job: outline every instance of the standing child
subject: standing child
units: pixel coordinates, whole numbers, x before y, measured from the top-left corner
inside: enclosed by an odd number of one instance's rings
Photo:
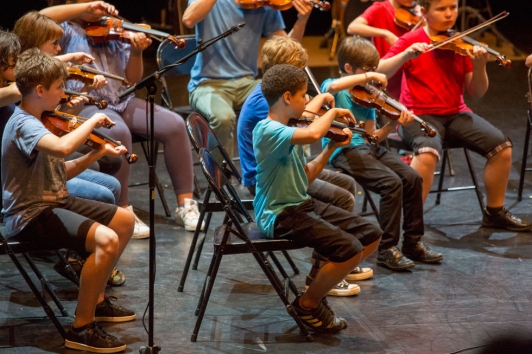
[[[65,162],[64,158],[82,144],[93,129],[103,124],[114,124],[109,118],[102,114],[96,114],[75,130],[62,137],[57,137],[44,127],[41,118],[43,112],[53,110],[58,104],[63,93],[63,83],[67,74],[65,66],[57,59],[34,48],[19,55],[15,70],[16,85],[22,96],[22,100],[7,123],[2,141],[1,174],[6,231],[8,236],[54,248],[67,248],[82,252],[90,252],[81,273],[78,303],[75,319],[65,338],[65,346],[69,348],[104,353],[114,352],[125,349],[126,345],[115,337],[108,334],[96,321],[122,322],[136,319],[133,312],[112,303],[110,298],[104,297],[104,289],[112,270],[132,235],[134,224],[134,215],[125,209],[112,205],[70,196],[65,182],[81,172],[100,157],[106,155],[119,155],[125,153],[124,146],[114,147],[108,144],[75,160]]]
[[[485,49],[476,46],[464,57],[452,51],[437,49],[426,53],[431,42],[430,37],[448,30],[454,26],[458,12],[458,0],[419,0],[421,10],[427,25],[401,37],[380,62],[378,70],[390,76],[402,68],[404,69],[401,102],[410,110],[437,130],[437,136],[433,138],[426,137],[416,126],[401,127],[399,131],[406,143],[412,147],[414,158],[411,165],[423,178],[423,202],[430,191],[434,176],[434,172],[442,151],[442,143],[447,140],[481,154],[487,159],[484,171],[484,181],[487,197],[487,206],[483,213],[482,225],[486,227],[499,228],[515,231],[527,231],[532,229],[532,224],[513,215],[504,207],[505,195],[512,164],[512,143],[502,132],[484,119],[476,114],[464,103],[463,94],[465,88],[474,98],[481,98],[486,92],[489,85],[486,69],[488,54]]]
[[[414,0],[385,0],[375,2],[360,15],[351,22],[347,28],[347,32],[352,35],[358,35],[366,37],[371,37],[380,57],[384,56],[390,48],[399,38],[410,30],[397,24],[395,20],[397,10],[401,8],[410,10],[415,13],[419,13],[420,8]],[[401,91],[401,75],[397,74],[392,78],[390,78],[387,90],[393,98],[399,99]]]
[[[307,85],[307,77],[304,71],[291,65],[281,64],[270,68],[263,77],[262,90],[270,108],[268,118],[258,122],[253,132],[253,147],[257,162],[257,181],[254,207],[258,226],[269,238],[286,237],[312,248],[330,261],[321,267],[314,280],[303,295],[297,296],[291,306],[304,323],[314,330],[335,333],[347,327],[347,322],[341,318],[335,318],[322,302],[325,295],[365,258],[375,250],[380,240],[381,231],[371,223],[352,213],[309,197],[307,193],[308,184],[312,182],[323,168],[331,154],[339,146],[348,144],[351,134],[348,129],[344,130],[347,139],[342,143],[330,142],[316,159],[309,163],[305,161],[302,145],[316,142],[326,134],[334,118],[342,116],[354,117],[348,110],[334,108],[306,128],[287,127],[290,118],[300,118],[305,110]]]
[[[413,260],[428,263],[435,263],[444,259],[441,254],[431,250],[420,241],[424,233],[422,190],[422,180],[418,173],[381,145],[369,145],[360,134],[354,132],[351,144],[335,151],[330,160],[333,165],[351,176],[363,187],[380,195],[380,212],[379,223],[384,233],[379,248],[377,264],[396,270],[403,270],[414,266]],[[366,133],[378,135],[380,141],[386,137],[390,131],[395,130],[396,122],[390,122],[380,129],[375,130],[375,109],[362,107],[350,100],[350,90],[357,85],[365,85],[372,81],[386,83],[386,77],[382,74],[368,71],[379,64],[379,55],[374,47],[368,40],[358,37],[348,37],[343,40],[338,49],[338,63],[342,77],[338,79],[326,79],[322,85],[322,90],[334,95],[337,107],[347,108],[360,120],[365,121]],[[398,121],[402,125],[409,125],[414,119],[408,111],[403,111]],[[397,248],[401,234],[401,210],[404,215],[403,228],[404,232],[402,252]],[[327,145],[330,140],[325,138],[322,144]]]

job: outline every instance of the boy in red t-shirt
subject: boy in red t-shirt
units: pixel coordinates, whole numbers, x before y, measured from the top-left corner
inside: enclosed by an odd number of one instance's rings
[[[387,53],[392,45],[403,35],[410,30],[400,26],[395,22],[395,13],[398,8],[407,8],[414,12],[419,13],[420,7],[416,4],[414,0],[387,0],[379,2],[375,2],[348,25],[347,32],[352,35],[358,35],[366,37],[372,37],[372,40],[381,58]],[[400,73],[389,79],[387,90],[391,96],[398,99],[401,92],[401,76]]]
[[[399,132],[407,144],[411,145],[415,155],[411,165],[423,177],[423,201],[428,196],[433,180],[434,172],[442,150],[442,142],[451,141],[487,157],[484,173],[484,181],[487,197],[487,207],[484,211],[482,225],[486,227],[499,228],[515,231],[526,231],[532,229],[532,223],[517,218],[504,208],[504,200],[512,162],[512,143],[501,131],[479,116],[473,113],[465,104],[463,98],[464,87],[472,97],[481,98],[489,87],[486,69],[488,54],[485,49],[476,46],[465,57],[448,50],[437,50],[426,52],[430,47],[430,37],[451,28],[455,23],[458,11],[458,0],[419,0],[421,10],[427,25],[401,37],[380,62],[378,70],[390,76],[402,67],[403,77],[401,101],[406,107],[435,128],[439,134],[434,138],[429,138],[413,125],[399,128]]]

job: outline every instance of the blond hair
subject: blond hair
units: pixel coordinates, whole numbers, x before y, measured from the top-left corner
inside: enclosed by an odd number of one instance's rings
[[[64,31],[58,23],[51,19],[35,11],[31,11],[22,16],[15,24],[13,31],[20,39],[21,47],[21,52],[31,48],[39,48],[47,42],[57,40],[61,38]]]
[[[266,41],[262,47],[261,56],[262,70],[263,74],[274,65],[281,64],[287,64],[295,66],[302,69],[307,65],[308,59],[308,55],[306,51],[298,41],[292,38],[285,36],[274,36]]]

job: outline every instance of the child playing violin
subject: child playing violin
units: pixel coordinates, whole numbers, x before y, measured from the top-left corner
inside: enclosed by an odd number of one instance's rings
[[[73,1],[59,0],[49,0],[50,5],[64,4],[43,9],[41,13],[60,23],[64,33],[59,42],[63,53],[85,52],[90,54],[94,59],[92,67],[98,70],[122,77],[133,83],[139,81],[143,74],[142,52],[153,42],[142,32],[132,33],[129,43],[113,40],[103,43],[93,41],[85,32],[88,23],[99,21],[102,16],[119,14],[113,6],[102,1],[77,0]],[[199,216],[196,202],[192,197],[194,187],[192,157],[189,140],[183,118],[169,110],[156,105],[155,109],[156,123],[154,129],[155,140],[164,143],[164,159],[172,182],[178,205],[176,209],[176,222],[187,230],[192,231],[196,229]],[[108,84],[101,88],[90,91],[98,99],[105,99],[109,104],[108,108],[102,111],[116,122],[116,127],[105,133],[125,145],[128,150],[132,151],[132,134],[146,137],[146,105],[144,100],[137,98],[132,94],[122,101],[118,99],[118,94],[125,89],[118,80],[108,80]],[[116,175],[122,187],[118,206],[128,207],[128,181],[130,173],[130,165],[124,162]],[[96,112],[97,108],[92,106],[85,106],[78,115],[88,116]],[[69,80],[68,88],[75,91],[84,84]]]
[[[487,206],[483,213],[482,225],[486,227],[499,228],[514,231],[526,231],[532,229],[532,224],[513,215],[504,207],[505,194],[512,164],[512,143],[501,131],[476,114],[464,103],[463,96],[464,88],[474,97],[479,98],[485,94],[489,85],[486,70],[488,55],[485,49],[477,46],[471,51],[467,50],[467,56],[462,56],[452,51],[439,49],[424,53],[429,49],[430,37],[450,29],[455,23],[458,12],[458,0],[419,0],[421,10],[427,25],[401,37],[380,62],[378,70],[390,76],[400,69],[404,70],[401,101],[406,107],[435,128],[438,134],[435,138],[429,138],[413,125],[399,128],[399,132],[407,144],[411,146],[414,153],[414,158],[411,165],[423,178],[423,201],[430,191],[436,166],[442,151],[442,143],[447,140],[481,154],[487,159],[484,171],[484,181],[487,197]]]
[[[321,268],[305,293],[296,297],[291,306],[295,312],[307,326],[316,331],[335,333],[347,327],[347,320],[334,317],[330,310],[325,307],[322,300],[331,289],[346,277],[351,270],[370,254],[374,252],[380,240],[381,231],[374,225],[357,215],[310,197],[307,193],[308,186],[316,177],[326,164],[332,152],[338,147],[349,143],[349,138],[342,143],[330,142],[315,160],[306,163],[302,145],[316,142],[326,134],[334,118],[346,116],[354,120],[349,110],[333,108],[306,128],[287,127],[290,118],[300,118],[304,112],[306,103],[307,77],[304,71],[292,65],[280,64],[272,67],[264,74],[262,82],[262,91],[269,105],[268,118],[258,122],[253,132],[253,146],[257,163],[257,180],[254,207],[258,227],[270,238],[286,237],[304,245],[314,248],[316,252],[329,260]],[[345,128],[346,135],[350,138],[351,131]]]
[[[255,195],[257,164],[253,149],[253,130],[258,122],[268,117],[268,104],[262,92],[262,85],[259,83],[245,101],[239,116],[237,130],[238,146],[242,171],[242,184],[248,188],[253,195]],[[331,204],[342,209],[353,212],[355,204],[355,181],[346,175],[323,169],[314,181],[310,183],[307,191],[308,195],[322,202]],[[264,43],[261,54],[262,72],[265,73],[276,64],[290,64],[302,69],[307,65],[308,55],[306,51],[298,41],[290,37],[282,36],[274,36]],[[371,268],[355,267],[348,276],[327,293],[332,296],[350,296],[360,293],[360,287],[355,284],[350,284],[346,281],[363,280],[371,277],[373,273]],[[325,103],[334,103],[332,96],[329,94],[317,95],[305,108],[311,111],[317,111]],[[307,286],[311,283],[323,262],[327,260],[314,252],[311,261],[313,265],[311,272],[307,276]]]
[[[337,150],[331,155],[330,162],[334,167],[339,168],[352,177],[365,189],[380,194],[379,226],[384,230],[377,257],[377,264],[393,270],[404,270],[415,266],[414,261],[429,263],[436,263],[444,259],[441,254],[431,250],[421,242],[424,231],[422,191],[422,180],[418,173],[400,160],[398,156],[379,145],[369,145],[359,133],[353,133],[351,143]],[[359,121],[364,121],[367,133],[376,135],[382,141],[396,126],[395,122],[390,122],[375,131],[375,108],[366,108],[355,103],[350,98],[350,90],[357,85],[364,86],[372,81],[386,85],[386,77],[382,74],[370,71],[379,64],[379,55],[375,48],[368,40],[358,37],[347,37],[341,43],[338,50],[338,65],[342,74],[340,79],[327,79],[322,84],[322,91],[333,94],[337,107],[349,109]],[[397,122],[405,126],[413,121],[412,115],[404,109]],[[397,248],[401,233],[401,209],[404,215],[402,251]],[[330,141],[325,137],[323,141],[325,147]],[[413,124],[419,130],[419,125]]]
[[[404,34],[411,30],[406,26],[401,26],[395,19],[397,9],[409,9],[415,13],[419,13],[420,8],[414,0],[386,0],[375,2],[348,25],[347,32],[352,35],[358,35],[366,37],[371,37],[380,57],[384,56],[392,45]],[[397,99],[400,97],[401,89],[401,75],[399,74],[389,79],[387,90],[391,96]]]
[[[104,296],[105,285],[113,268],[131,237],[134,225],[134,215],[128,210],[104,203],[69,196],[66,180],[78,174],[103,155],[119,155],[125,153],[124,147],[113,147],[109,143],[73,161],[64,161],[64,157],[76,149],[97,126],[114,123],[104,114],[96,114],[75,130],[62,137],[57,137],[44,127],[41,118],[44,111],[54,110],[63,94],[63,83],[66,76],[66,68],[60,61],[34,48],[19,55],[15,68],[15,82],[22,96],[20,106],[16,107],[5,128],[1,154],[3,198],[6,231],[9,238],[14,237],[20,240],[42,244],[46,247],[62,248],[66,247],[81,252],[90,252],[81,274],[78,304],[74,321],[65,338],[65,346],[69,348],[104,353],[116,352],[125,349],[126,345],[114,336],[108,334],[96,321],[124,322],[135,319],[135,313],[112,303],[112,299]]]

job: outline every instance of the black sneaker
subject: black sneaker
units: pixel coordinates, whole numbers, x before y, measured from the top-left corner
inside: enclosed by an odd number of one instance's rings
[[[403,245],[402,251],[403,255],[407,257],[412,260],[424,263],[439,263],[444,258],[442,254],[431,250],[430,248],[420,241],[412,245],[411,244]]]
[[[379,252],[377,256],[377,265],[383,266],[395,271],[404,270],[415,267],[415,263],[411,260],[404,256],[400,250],[395,246],[394,246],[389,249],[385,250]]]
[[[81,332],[77,333],[73,331],[72,327],[67,331],[65,339],[65,347],[78,350],[82,350],[90,352],[101,353],[114,353],[126,350],[126,344],[121,341],[117,338],[109,334],[96,322],[92,322],[84,329]]]
[[[109,296],[104,299],[101,303],[97,304],[95,312],[95,321],[102,322],[122,322],[131,321],[136,318],[136,314],[132,311],[120,306],[113,304],[117,299],[117,298],[113,296]]]
[[[334,317],[331,313],[329,309],[327,309],[321,301],[316,309],[307,310],[302,308],[299,303],[300,296],[299,294],[290,306],[293,311],[289,311],[290,314],[294,316],[298,316],[306,326],[317,332],[332,333],[336,333],[348,327],[348,324],[346,320],[342,318]]]
[[[511,213],[504,207],[497,213],[492,216],[485,208],[483,215],[482,226],[491,228],[504,229],[511,231],[528,231],[532,229],[532,223],[528,221],[519,218],[515,216]]]

